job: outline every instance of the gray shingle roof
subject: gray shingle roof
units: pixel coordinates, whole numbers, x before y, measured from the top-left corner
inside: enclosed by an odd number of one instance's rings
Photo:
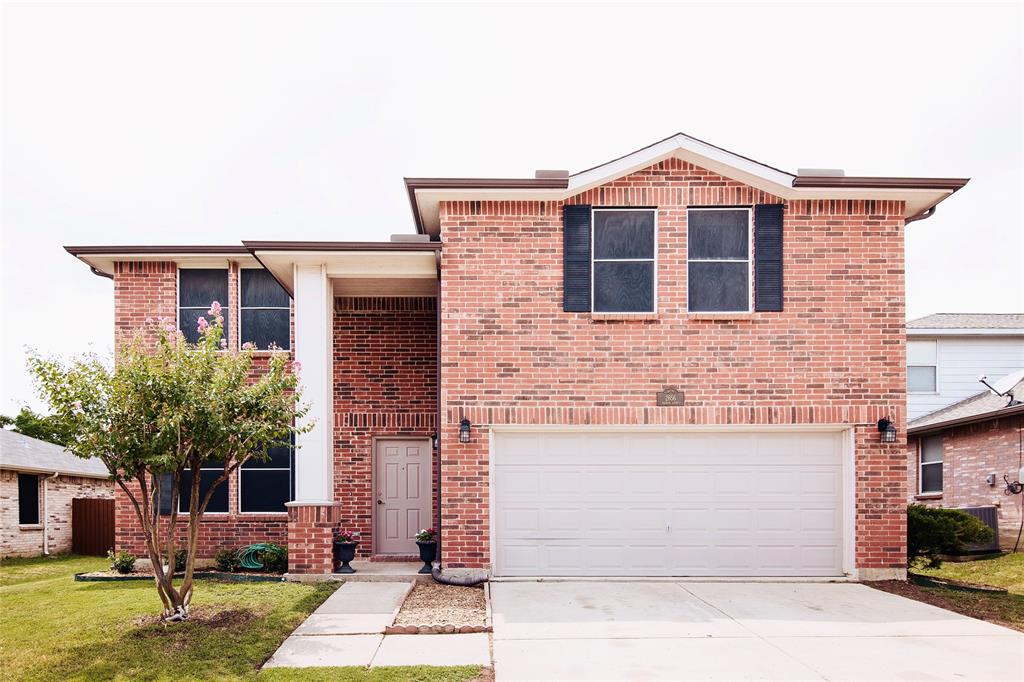
[[[909,422],[908,429],[937,426],[951,422],[988,415],[1001,412],[1007,409],[1009,397],[997,395],[987,390],[973,396],[920,417]],[[1011,389],[1016,400],[1024,401],[1024,378]]]
[[[59,446],[4,429],[0,429],[0,469],[5,469],[41,473],[49,473],[58,472],[63,474],[96,478],[109,478],[109,473],[105,465],[97,458],[86,459],[78,457]]]
[[[937,313],[906,322],[908,329],[1024,329],[1024,314],[1012,313],[986,314],[962,313]]]

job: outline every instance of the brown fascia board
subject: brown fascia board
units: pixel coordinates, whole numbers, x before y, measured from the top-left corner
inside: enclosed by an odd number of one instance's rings
[[[920,189],[947,190],[957,191],[969,182],[969,178],[927,178],[893,177],[843,176],[838,177],[824,176],[797,176],[793,181],[793,187],[820,188]]]
[[[247,253],[255,255],[255,251],[397,251],[401,252],[438,251],[442,248],[441,242],[335,242],[313,241],[243,241]]]
[[[420,213],[416,199],[416,191],[420,189],[568,189],[569,178],[408,178],[404,178],[417,232],[421,234],[425,234]]]
[[[958,426],[988,421],[1024,413],[1024,403],[994,411],[921,426],[908,428],[907,436],[916,436],[941,431]]]

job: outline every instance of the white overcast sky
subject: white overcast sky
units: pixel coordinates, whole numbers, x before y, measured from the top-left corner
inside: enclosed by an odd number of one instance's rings
[[[940,312],[1021,312],[1024,308],[1022,217],[1022,12],[1020,3],[972,4],[621,5],[257,5],[231,4],[3,5],[2,36],[2,413],[36,402],[24,366],[24,346],[63,355],[112,344],[112,285],[63,251],[62,244],[236,243],[242,239],[377,240],[414,230],[402,176],[531,176],[536,168],[585,169],[680,131],[786,170],[808,167],[843,167],[848,174],[972,177],[969,185],[940,206],[934,218],[907,228],[908,316]]]

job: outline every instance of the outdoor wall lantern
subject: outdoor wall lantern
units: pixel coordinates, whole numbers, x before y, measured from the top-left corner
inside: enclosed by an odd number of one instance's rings
[[[470,436],[471,424],[468,419],[465,418],[461,420],[459,430],[459,443],[466,443],[470,442]]]
[[[881,443],[895,443],[897,439],[897,430],[894,424],[887,418],[882,418],[877,423],[877,428],[881,435]]]
[[[432,448],[437,449],[439,445],[439,436],[437,432],[431,433]]]

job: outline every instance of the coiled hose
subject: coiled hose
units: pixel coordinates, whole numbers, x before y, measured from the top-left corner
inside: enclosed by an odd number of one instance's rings
[[[470,587],[482,584],[488,581],[488,577],[485,575],[481,577],[463,576],[446,576],[442,574],[439,562],[435,561],[432,565],[431,575],[435,582],[446,585]]]

